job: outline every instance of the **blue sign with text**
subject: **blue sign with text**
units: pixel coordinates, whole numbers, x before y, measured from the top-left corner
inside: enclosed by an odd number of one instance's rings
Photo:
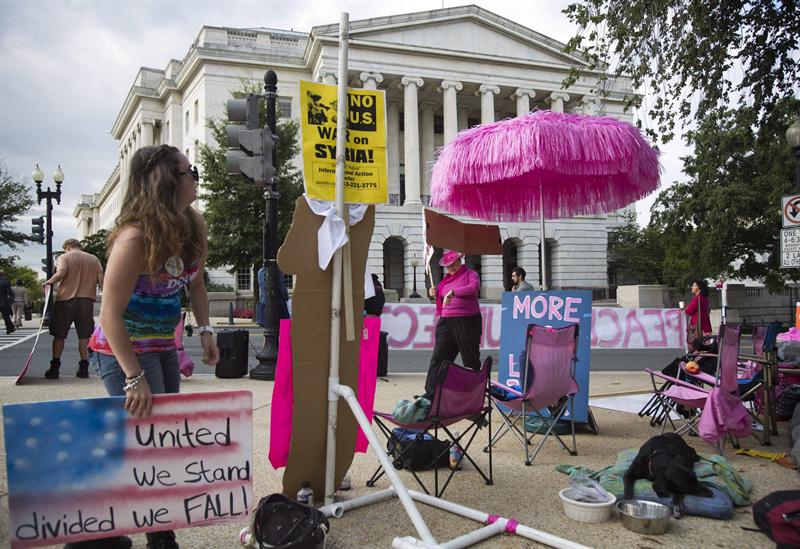
[[[578,394],[574,397],[574,409],[575,421],[588,423],[588,407],[592,302],[592,292],[588,290],[570,290],[572,291],[522,292],[504,292],[502,301],[500,350],[498,370],[498,378],[501,383],[521,391],[523,370],[520,359],[524,350],[528,325],[534,324],[558,328],[578,323],[577,362],[575,366],[575,379],[579,388]]]

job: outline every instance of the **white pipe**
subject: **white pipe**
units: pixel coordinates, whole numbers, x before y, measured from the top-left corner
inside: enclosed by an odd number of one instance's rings
[[[422,502],[431,506],[463,516],[482,523],[487,523],[490,516],[483,512],[457,504],[413,490],[408,491],[414,500]],[[546,545],[560,549],[589,549],[589,547],[519,524],[515,528],[514,533],[520,536],[537,541]],[[502,523],[504,531],[510,521],[509,519],[497,516],[496,521]]]
[[[341,518],[346,511],[376,503],[395,497],[396,492],[393,486],[387,489],[348,500],[337,502],[331,505],[324,506],[318,509],[328,517]]]
[[[334,501],[335,486],[336,438],[338,397],[332,389],[338,385],[340,352],[342,268],[342,252],[341,248],[334,253],[331,311],[330,368],[328,384],[328,415],[325,470],[325,505],[331,505]],[[344,191],[347,103],[347,91],[348,39],[349,17],[347,12],[342,12],[340,21],[337,122],[337,142],[335,192],[337,213],[343,220],[345,215]]]
[[[505,524],[500,520],[496,522],[480,528],[462,536],[441,544],[441,547],[445,549],[459,549],[466,548],[504,532]]]
[[[409,536],[401,538],[397,537],[393,539],[392,546],[395,549],[441,549],[441,545],[430,544],[420,541],[412,537]]]
[[[399,499],[417,532],[424,542],[431,544],[437,543],[426,524],[415,504],[408,490],[403,483],[372,428],[371,424],[362,410],[356,396],[350,387],[343,385],[337,385],[332,389],[335,393],[344,398],[351,409],[364,434],[368,440],[369,444],[395,489]]]

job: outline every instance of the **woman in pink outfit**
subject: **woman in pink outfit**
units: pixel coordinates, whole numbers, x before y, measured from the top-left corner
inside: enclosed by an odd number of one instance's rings
[[[482,319],[479,306],[480,279],[477,273],[460,262],[464,254],[454,251],[446,251],[439,263],[447,271],[439,285],[429,289],[430,296],[436,298],[436,309],[437,321],[435,331],[435,343],[425,385],[425,397],[432,400],[441,365],[446,362],[452,362],[460,353],[463,366],[475,370],[480,370],[480,343],[482,332]]]
[[[712,334],[712,329],[710,317],[710,308],[708,298],[709,291],[707,282],[701,279],[697,279],[692,282],[691,291],[693,298],[685,310],[685,314],[689,317],[689,321],[687,331],[687,342],[690,348],[693,348],[695,339]],[[698,318],[699,320],[699,329],[698,326]]]

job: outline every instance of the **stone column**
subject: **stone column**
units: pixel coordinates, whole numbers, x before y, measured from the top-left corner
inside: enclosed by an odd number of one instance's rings
[[[372,90],[377,90],[378,84],[382,83],[383,79],[382,74],[375,72],[361,72],[359,77],[362,82],[362,88]]]
[[[337,75],[335,71],[330,69],[321,69],[318,76],[323,84],[336,85],[337,83]]]
[[[421,180],[422,194],[426,195],[430,195],[430,176],[431,170],[434,160],[434,112],[432,103],[426,102],[422,104],[421,113],[420,127],[421,141]]]
[[[489,299],[501,299],[503,290],[502,263],[502,255],[483,255],[481,265],[481,281],[482,297]]]
[[[457,122],[458,132],[468,128],[469,122],[469,112],[467,107],[458,108]]]
[[[581,99],[580,104],[581,102],[582,113],[585,115],[596,115],[600,110],[601,99],[597,95],[591,94],[585,94]]]
[[[389,101],[387,107],[387,151],[388,173],[388,194],[397,196],[397,202],[393,205],[399,205],[400,187],[399,154],[400,150],[399,135],[399,108],[397,102]],[[392,204],[392,200],[390,195],[390,204]]]
[[[567,93],[561,92],[553,92],[548,96],[547,100],[550,104],[550,110],[555,112],[564,113],[564,102],[569,101],[570,97]]]
[[[494,95],[499,93],[500,91],[498,86],[484,84],[480,86],[476,95],[480,95],[481,103],[481,124],[487,124],[495,121],[494,100]]]
[[[401,83],[404,88],[404,134],[405,138],[404,153],[406,204],[420,205],[420,172],[419,139],[418,96],[418,88],[424,84],[423,79],[415,76],[405,76],[401,79]]]
[[[150,121],[142,122],[142,128],[141,132],[142,140],[142,146],[148,146],[153,145],[154,137],[154,123]]]
[[[525,88],[519,88],[509,97],[512,99],[516,99],[516,114],[518,118],[530,112],[530,99],[535,98],[535,93],[533,90]]]
[[[443,95],[443,117],[444,133],[443,138],[444,144],[448,143],[454,139],[459,130],[458,123],[457,92],[463,90],[463,85],[460,81],[443,80],[440,85],[439,90]]]

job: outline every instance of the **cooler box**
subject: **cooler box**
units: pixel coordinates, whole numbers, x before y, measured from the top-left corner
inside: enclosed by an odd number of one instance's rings
[[[217,344],[220,354],[220,358],[215,370],[215,375],[220,378],[239,378],[248,374],[248,363],[249,331],[242,329],[235,330],[226,330],[220,331],[217,335]]]

